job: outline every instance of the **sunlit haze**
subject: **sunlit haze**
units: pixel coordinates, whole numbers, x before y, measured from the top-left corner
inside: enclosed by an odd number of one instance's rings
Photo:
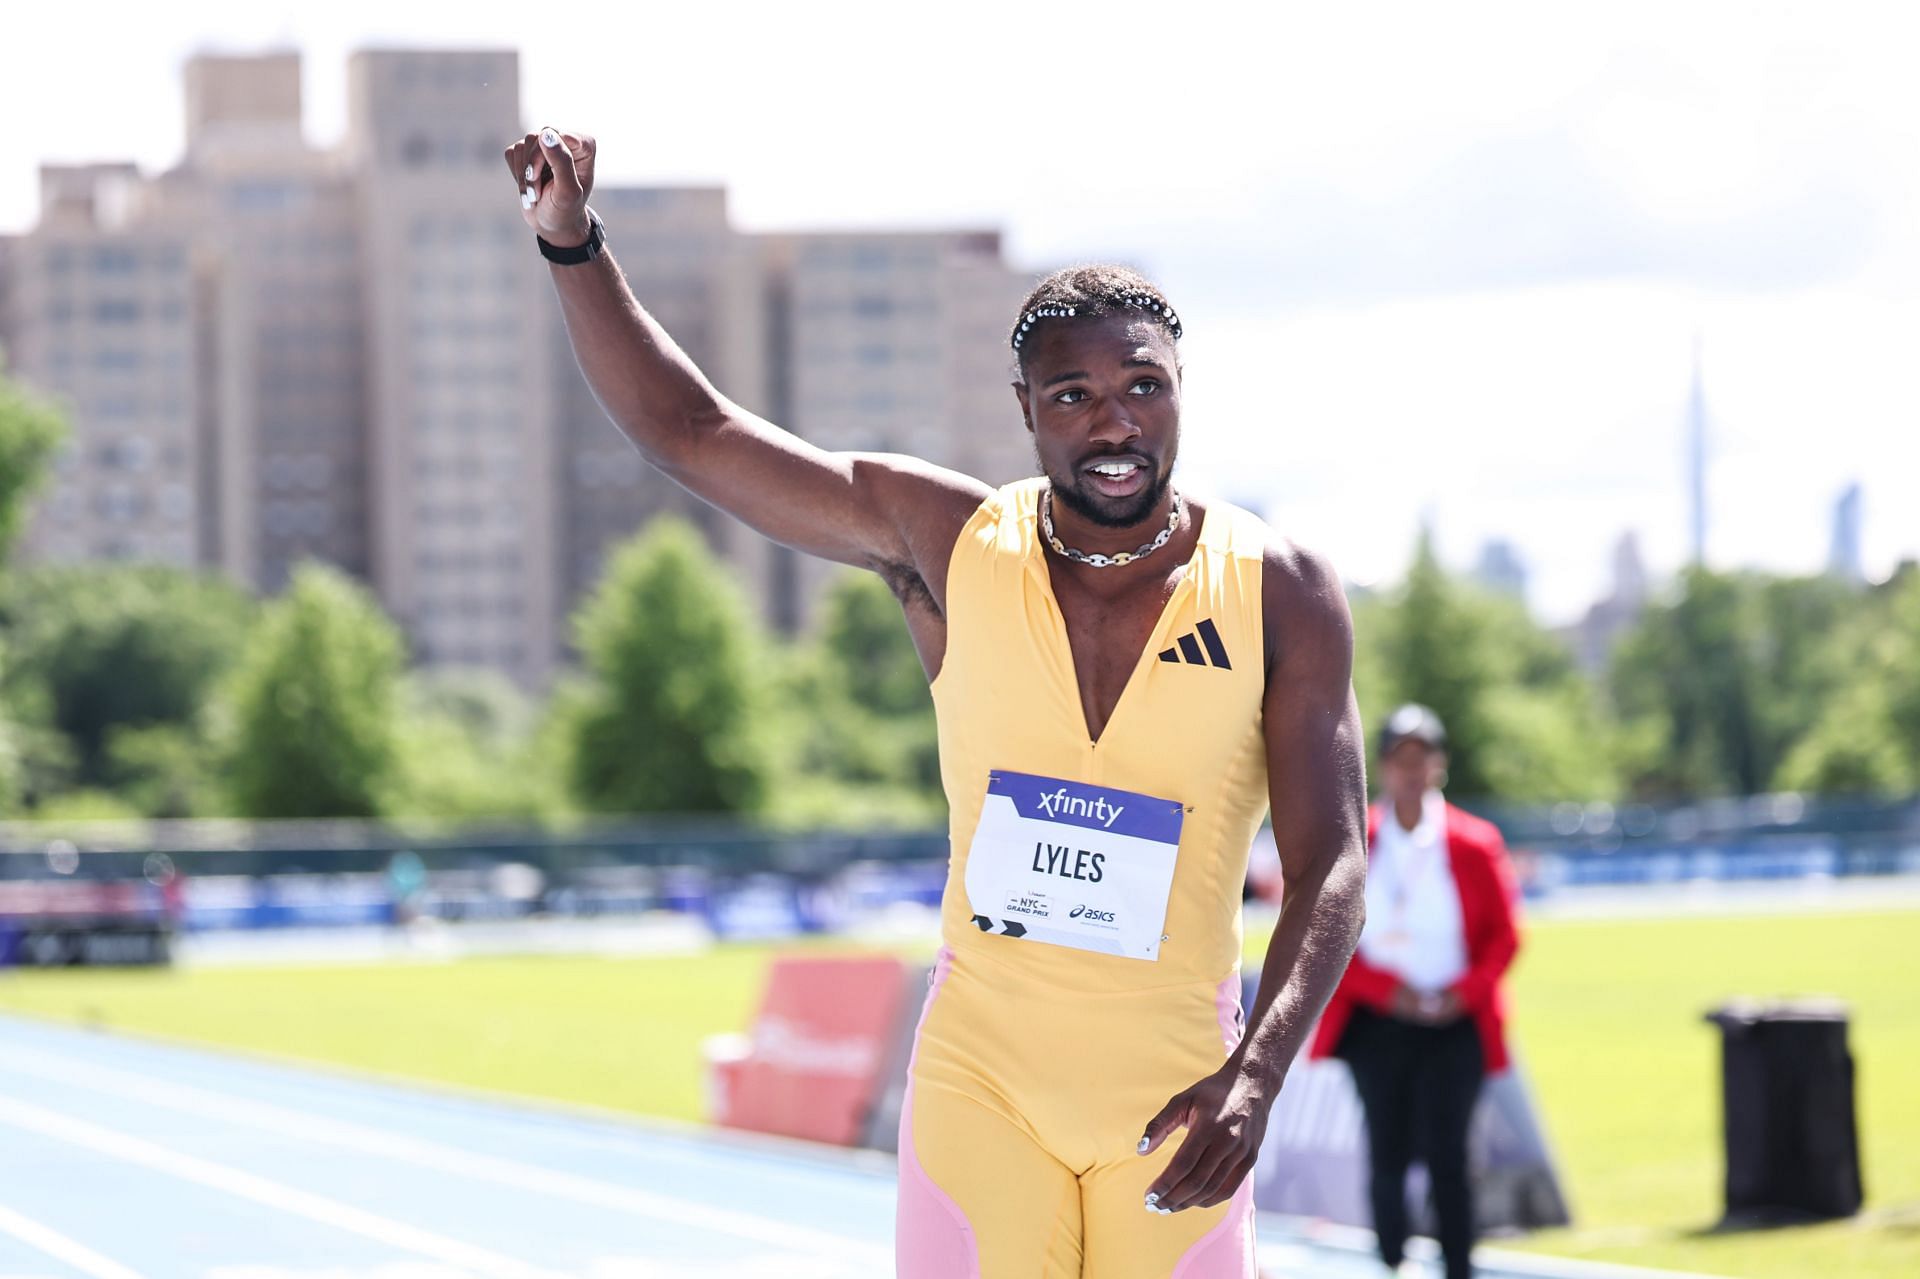
[[[1185,480],[1250,504],[1361,583],[1396,576],[1424,517],[1450,566],[1469,568],[1486,538],[1510,539],[1528,566],[1535,611],[1564,622],[1604,590],[1611,544],[1636,529],[1656,575],[1678,568],[1688,550],[1683,428],[1697,335],[1710,416],[1709,562],[1812,572],[1826,563],[1833,499],[1852,480],[1863,483],[1865,568],[1875,578],[1920,550],[1920,513],[1903,479],[1920,473],[1920,146],[1920,104],[1907,11],[1895,5],[1690,4],[1377,6],[1041,5],[990,2],[961,6],[590,6],[199,3],[125,8],[106,31],[90,6],[26,6],[8,15],[10,57],[0,99],[12,144],[0,172],[0,231],[31,225],[37,162],[132,158],[153,172],[177,161],[183,136],[180,65],[189,53],[295,47],[304,55],[307,135],[324,146],[343,133],[346,55],[362,46],[511,47],[521,51],[524,118],[597,134],[604,181],[725,183],[743,228],[980,225],[1003,228],[1012,262],[1031,269],[1108,256],[1136,262],[1162,283],[1187,322]]]

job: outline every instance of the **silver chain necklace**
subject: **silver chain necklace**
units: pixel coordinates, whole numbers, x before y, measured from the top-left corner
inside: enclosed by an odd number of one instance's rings
[[[1050,487],[1042,492],[1040,511],[1041,526],[1046,540],[1054,552],[1066,558],[1095,568],[1124,565],[1148,555],[1166,544],[1178,526],[1184,507],[1184,500],[1178,492],[1174,493],[1167,526],[1160,531],[1152,541],[1142,545],[1132,552],[1121,552],[1111,556],[1101,553],[1088,553],[1066,546],[1056,535],[1052,518],[1052,496]]]

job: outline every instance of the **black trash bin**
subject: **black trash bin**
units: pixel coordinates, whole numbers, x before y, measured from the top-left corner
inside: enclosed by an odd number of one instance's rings
[[[1734,1003],[1706,1015],[1722,1031],[1726,1225],[1754,1225],[1793,1220],[1850,1216],[1860,1210],[1863,1195],[1858,1153],[1854,1098],[1854,1064],[1847,1045],[1848,1013],[1843,1006],[1823,1000],[1766,1004]]]

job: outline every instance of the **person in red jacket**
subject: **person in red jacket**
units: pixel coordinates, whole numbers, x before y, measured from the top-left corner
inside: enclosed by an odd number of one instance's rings
[[[1397,709],[1384,725],[1378,756],[1383,801],[1370,812],[1366,925],[1356,951],[1315,1032],[1310,1055],[1342,1057],[1350,1066],[1365,1114],[1370,1158],[1370,1198],[1381,1257],[1389,1268],[1401,1268],[1408,1227],[1405,1185],[1408,1166],[1417,1157],[1428,1169],[1447,1279],[1468,1279],[1474,1230],[1472,1195],[1467,1170],[1467,1131],[1484,1076],[1506,1069],[1505,1002],[1501,981],[1518,948],[1515,881],[1500,834],[1492,825],[1447,804],[1441,796],[1447,762],[1445,730],[1435,712],[1410,703]]]

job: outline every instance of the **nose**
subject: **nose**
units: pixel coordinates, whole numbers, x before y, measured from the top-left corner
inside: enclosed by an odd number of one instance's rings
[[[1091,442],[1118,448],[1140,438],[1142,431],[1132,420],[1123,401],[1107,399],[1095,415],[1089,437]]]

